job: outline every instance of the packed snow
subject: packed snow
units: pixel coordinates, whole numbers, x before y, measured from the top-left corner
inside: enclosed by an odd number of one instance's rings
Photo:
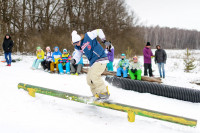
[[[200,133],[200,126],[198,125],[194,128],[180,125],[140,116],[136,116],[136,121],[133,123],[128,122],[127,117],[127,113],[117,111],[94,106],[75,102],[40,94],[37,93],[35,98],[29,96],[27,92],[22,89],[17,88],[18,83],[24,83],[62,91],[73,93],[86,96],[90,96],[92,95],[86,81],[86,73],[78,76],[68,75],[51,74],[42,70],[41,67],[37,70],[31,70],[32,63],[36,56],[28,56],[18,54],[20,55],[12,55],[13,59],[23,59],[12,64],[12,67],[7,67],[5,63],[0,62],[0,72],[1,76],[0,81],[1,88],[0,97],[0,132],[3,133],[69,133],[78,133],[82,132],[91,133],[111,133],[109,132],[120,133],[124,132],[129,133],[175,133]],[[123,89],[114,87],[106,82],[109,88],[111,94],[110,99],[115,102],[126,104],[148,109],[189,118],[196,119],[199,123],[200,119],[200,103],[194,103],[158,96],[146,93],[140,93],[132,91],[124,90]],[[166,50],[168,57],[165,67],[166,71],[166,78],[162,80],[164,84],[185,87],[193,89],[200,89],[200,87],[192,82],[200,80],[200,50],[193,51],[193,55],[196,59],[195,63],[197,66],[191,73],[185,73],[183,64],[184,50]],[[153,63],[153,74],[157,77],[159,77],[157,65]],[[143,57],[140,55],[139,59],[143,64]],[[116,66],[118,59],[115,59],[114,65]],[[0,56],[1,60],[4,56]]]

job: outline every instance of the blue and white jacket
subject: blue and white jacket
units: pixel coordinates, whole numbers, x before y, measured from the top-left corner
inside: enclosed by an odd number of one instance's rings
[[[90,63],[90,67],[91,66],[96,62],[105,61],[105,60],[109,61],[108,60],[107,56],[103,48],[99,43],[96,38],[97,38],[98,35],[102,41],[103,40],[105,39],[105,36],[102,30],[100,29],[99,29],[89,32],[86,33],[83,40],[81,42],[80,46],[75,46],[75,50],[76,52],[73,58],[75,59],[77,63],[79,62],[81,58],[83,53],[85,54],[85,55],[88,59]]]

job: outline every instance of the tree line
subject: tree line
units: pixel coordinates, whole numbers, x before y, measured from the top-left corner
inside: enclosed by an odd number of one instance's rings
[[[4,40],[3,39],[6,33],[10,33],[15,44],[14,51],[21,52],[34,52],[36,47],[37,46],[41,46],[43,49],[47,46],[51,46],[51,48],[58,45],[61,49],[66,48],[69,50],[73,50],[73,46],[71,44],[71,31],[76,30],[80,33],[85,33],[92,30],[100,28],[105,32],[106,38],[112,42],[115,47],[115,52],[116,54],[126,50],[128,46],[133,49],[134,49],[135,53],[141,53],[141,49],[143,46],[143,35],[140,29],[136,24],[138,19],[135,17],[134,12],[127,11],[127,6],[124,0],[0,0],[0,40]]]
[[[14,52],[23,52],[25,53],[30,52],[35,53],[35,48],[40,45],[43,49],[47,46],[51,46],[52,50],[54,46],[59,46],[61,49],[66,48],[72,51],[73,47],[71,44],[71,32],[76,29],[80,34],[89,31],[100,28],[104,30],[107,40],[111,41],[115,48],[115,54],[126,53],[126,52],[132,55],[138,54],[142,54],[142,50],[148,40],[154,46],[158,44],[165,48],[175,48],[179,49],[186,48],[199,49],[200,37],[200,32],[193,30],[187,30],[175,28],[168,28],[166,27],[162,28],[158,26],[154,27],[144,27],[139,24],[138,19],[135,14],[128,9],[125,0],[0,0],[0,41],[2,42],[6,33],[11,34],[14,44]]]
[[[174,28],[164,27],[154,26],[156,27],[142,27],[144,31],[144,39],[145,41],[149,41],[154,45],[152,46],[160,45],[164,48],[171,49],[183,49],[187,48],[192,49],[200,49],[200,32],[199,32],[196,30],[190,30]]]

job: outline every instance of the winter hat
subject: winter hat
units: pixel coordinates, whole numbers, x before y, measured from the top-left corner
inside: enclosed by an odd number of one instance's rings
[[[40,50],[42,48],[39,46],[35,49]]]
[[[133,59],[138,59],[138,57],[136,56],[134,56]]]
[[[81,36],[76,33],[78,32],[74,30],[71,35],[72,35],[72,42],[73,44],[79,42],[81,40]]]
[[[54,53],[56,48],[58,49],[57,53],[58,52],[60,52],[59,49],[59,47],[57,46],[54,47]]]
[[[146,46],[150,46],[151,45],[150,42],[147,42]]]
[[[48,45],[46,48],[46,52],[47,50],[51,51],[50,47]]]
[[[5,36],[5,39],[7,39],[6,36],[9,36],[9,39],[11,39],[10,33],[9,35],[8,32]]]
[[[64,50],[62,51],[67,53],[67,50],[66,49],[62,49]]]
[[[126,56],[123,52],[121,55],[122,56]]]

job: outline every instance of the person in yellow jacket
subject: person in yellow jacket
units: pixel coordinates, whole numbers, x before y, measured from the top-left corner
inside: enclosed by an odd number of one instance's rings
[[[36,56],[37,54],[37,59],[34,60],[32,67],[33,70],[38,69],[39,64],[44,60],[44,51],[40,48],[42,47],[37,47]]]

